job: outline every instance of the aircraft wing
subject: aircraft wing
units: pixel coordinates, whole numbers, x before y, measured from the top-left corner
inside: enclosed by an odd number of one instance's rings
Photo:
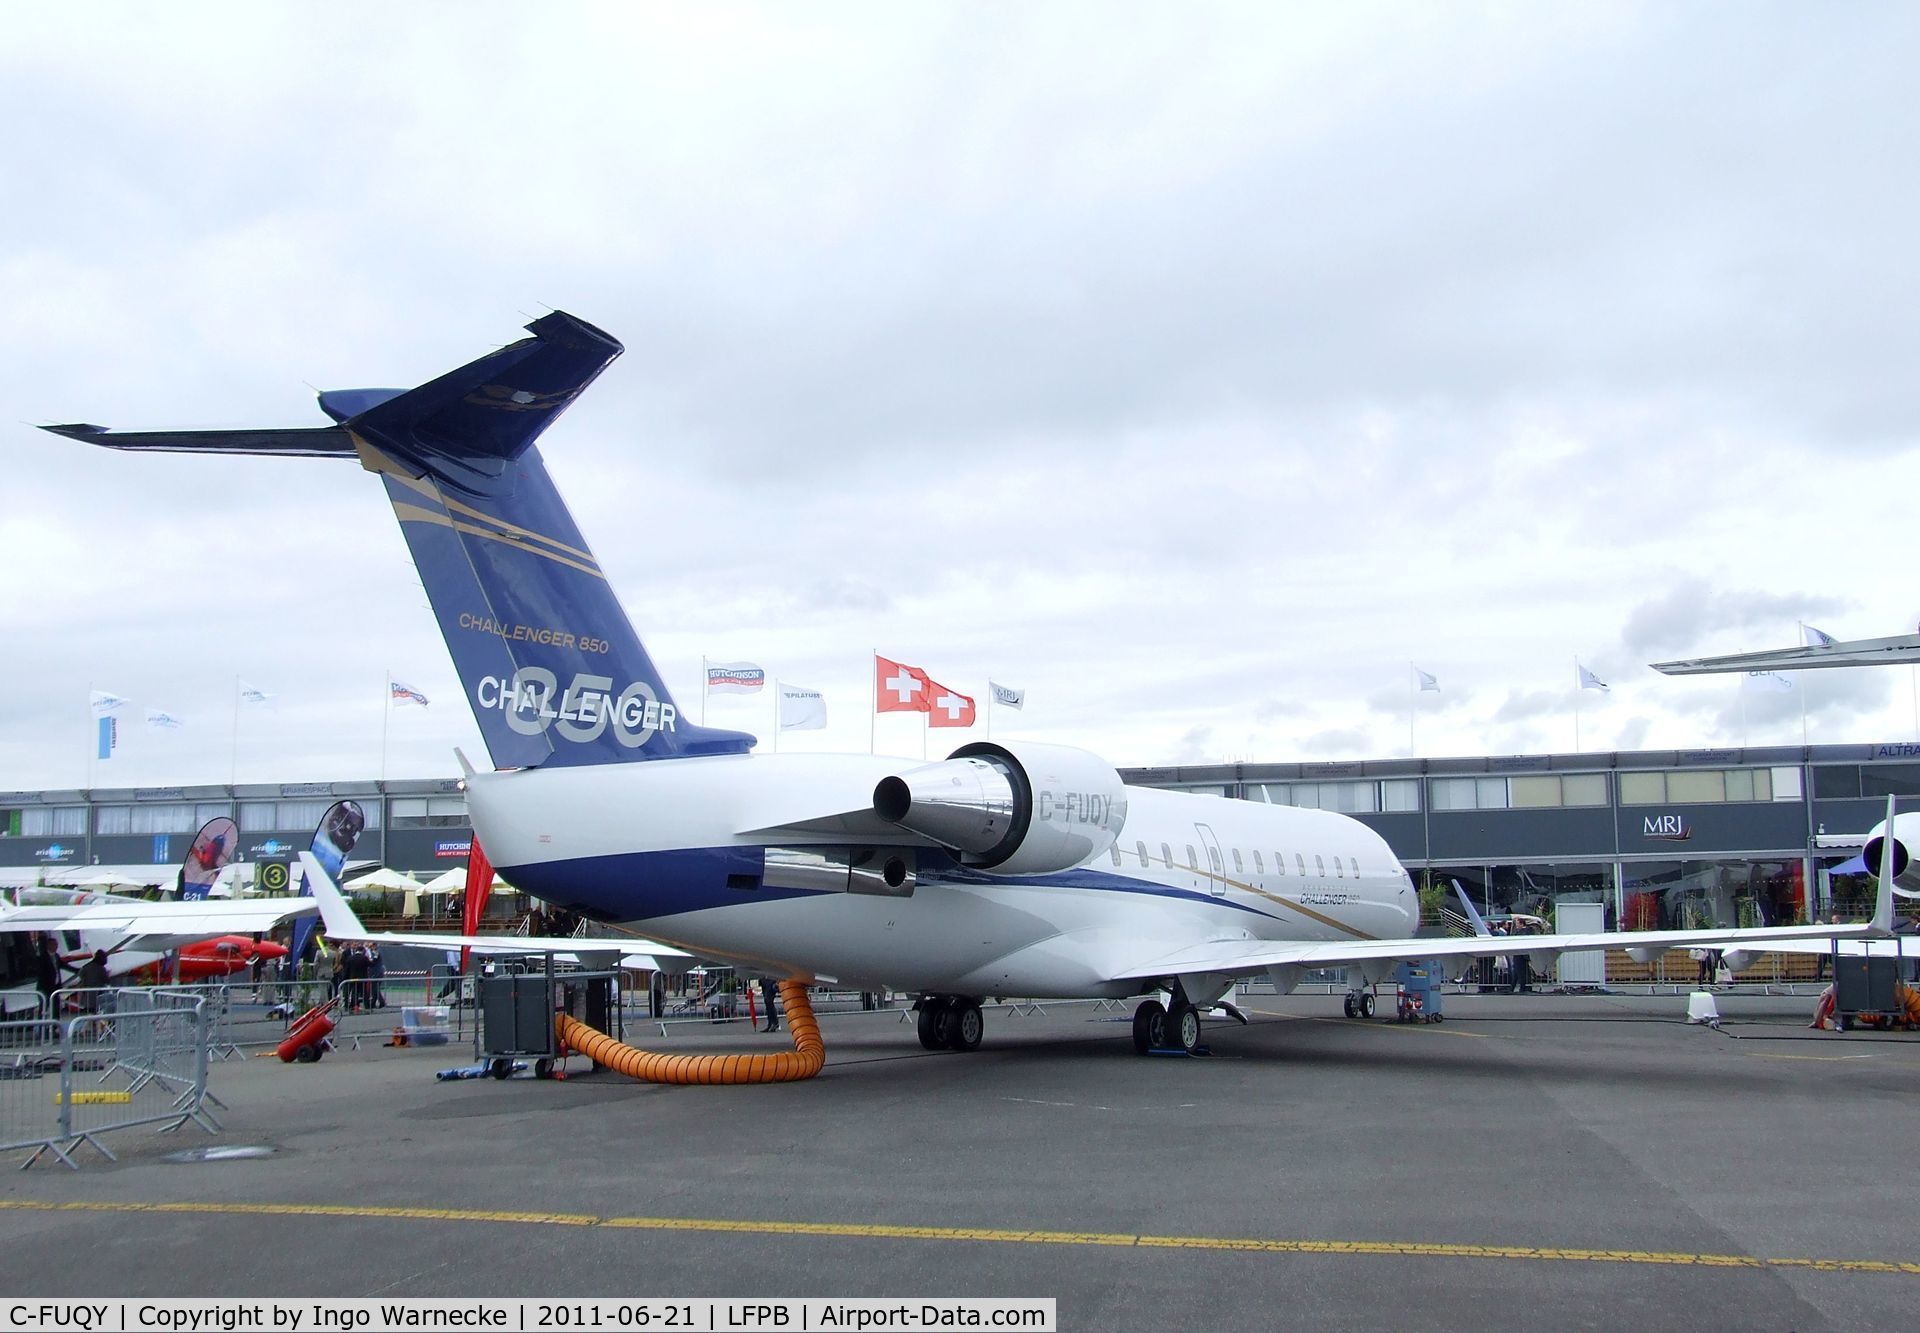
[[[1127,960],[1107,973],[1108,981],[1148,981],[1185,974],[1247,975],[1287,966],[1304,970],[1438,958],[1521,955],[1553,957],[1565,952],[1616,949],[1710,948],[1751,952],[1825,950],[1837,939],[1846,944],[1893,945],[1893,856],[1882,858],[1874,912],[1867,923],[1684,930],[1326,941],[1283,941],[1236,939],[1204,941]],[[1893,800],[1889,799],[1888,827],[1892,822]]]
[[[317,911],[319,905],[310,898],[246,900],[212,899],[160,902],[140,900],[18,907],[0,912],[0,932],[81,930],[120,934],[113,947],[158,952],[174,949],[217,935],[264,933],[285,919]]]
[[[1310,942],[1227,940],[1202,943],[1140,959],[1115,970],[1108,980],[1140,980],[1191,973],[1254,974],[1270,968],[1290,966],[1305,970],[1439,958],[1546,955],[1587,950],[1698,947],[1766,952],[1826,952],[1837,937],[1847,948],[1869,943],[1874,950],[1891,950],[1897,941],[1871,936],[1871,927],[1863,925],[1810,925],[1806,926],[1535,935],[1475,936]],[[1920,945],[1910,945],[1909,953],[1920,957]]]
[[[1653,669],[1669,675],[1710,674],[1770,670],[1788,670],[1920,663],[1920,633],[1819,645],[1654,663]]]
[[[581,939],[562,937],[474,936],[452,933],[380,932],[366,930],[324,867],[310,851],[300,854],[309,887],[320,912],[324,932],[329,939],[419,946],[449,950],[468,949],[481,956],[551,955],[557,962],[575,962],[594,967],[621,966],[654,971],[694,956],[672,946],[641,938]]]

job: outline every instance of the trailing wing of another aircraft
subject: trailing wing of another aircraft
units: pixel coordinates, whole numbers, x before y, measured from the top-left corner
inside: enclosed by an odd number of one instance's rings
[[[1653,669],[1669,675],[1713,674],[1907,664],[1920,662],[1920,633],[1863,640],[1837,641],[1827,644],[1652,663]]]
[[[1195,1048],[1202,1013],[1243,977],[1265,974],[1288,990],[1311,968],[1347,967],[1349,1013],[1371,1007],[1362,989],[1405,960],[1464,954],[1527,954],[1542,962],[1564,951],[1620,947],[1649,952],[1676,945],[1766,948],[1789,939],[1885,938],[1891,927],[1891,884],[1909,844],[1877,835],[1867,848],[1882,885],[1873,921],[1859,925],[1417,940],[1417,894],[1389,846],[1367,826],[1340,814],[1126,786],[1106,759],[1076,747],[1020,741],[972,742],[933,764],[869,755],[753,754],[753,736],[691,723],[681,712],[550,479],[535,440],[623,349],[610,335],[557,311],[529,324],[530,336],[411,390],[348,390],[319,395],[333,426],[285,431],[115,433],[93,425],[49,428],[104,447],[347,457],[381,477],[497,771],[468,773],[464,782],[473,826],[507,881],[545,900],[700,955],[787,977],[918,993],[919,1039],[930,1048],[974,1049],[982,1038],[981,1000],[991,995],[1142,999],[1133,1016],[1136,1049]],[[369,938],[308,865],[331,934]]]

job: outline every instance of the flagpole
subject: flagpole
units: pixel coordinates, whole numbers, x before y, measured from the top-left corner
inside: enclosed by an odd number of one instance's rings
[[[1748,729],[1746,696],[1747,692],[1747,679],[1743,677],[1738,683],[1736,687],[1739,692],[1741,721],[1742,725],[1742,747],[1746,747],[1748,743]]]
[[[1576,688],[1573,707],[1574,715],[1575,737],[1574,753],[1581,753],[1580,736],[1580,695],[1584,687],[1580,677],[1580,663],[1576,656]]]
[[[877,717],[877,665],[878,657],[877,648],[871,651],[869,668],[870,692],[870,755],[876,753]]]
[[[386,684],[383,693],[383,719],[380,768],[380,783],[383,793],[386,786],[388,734],[390,720],[392,685],[390,668],[386,674]]]
[[[94,761],[98,746],[97,738],[99,729],[97,725],[98,720],[92,717],[92,698],[93,690],[91,681],[88,681],[88,690],[90,727],[87,742],[86,788],[90,793],[92,789]]]
[[[236,675],[234,684],[232,742],[232,751],[230,763],[230,785],[237,788],[237,767],[238,725],[240,717],[240,693],[241,679]]]
[[[1417,757],[1417,745],[1415,737],[1416,675],[1417,669],[1410,661],[1409,671],[1409,758]]]
[[[989,687],[987,692],[988,704],[987,717],[986,740],[991,740],[993,710],[994,698],[994,685],[989,678]]]
[[[707,720],[707,702],[708,688],[710,681],[707,658],[703,655],[702,660],[702,696],[701,725],[705,727]]]

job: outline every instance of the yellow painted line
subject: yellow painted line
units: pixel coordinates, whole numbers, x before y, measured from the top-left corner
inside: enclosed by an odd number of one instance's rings
[[[1801,1061],[1826,1062],[1864,1060],[1873,1058],[1872,1052],[1847,1055],[1807,1055],[1783,1053],[1757,1052],[1748,1052],[1752,1058]]]
[[[1920,1276],[1920,1262],[1801,1257],[1759,1257],[1746,1255],[1397,1241],[1358,1241],[1184,1236],[1019,1229],[827,1223],[767,1220],[605,1216],[548,1212],[353,1205],[216,1202],[166,1202],[158,1203],[0,1199],[0,1211],[190,1214],[447,1221],[754,1235],[1201,1250],[1246,1253],[1384,1256],[1563,1261],[1764,1270],[1781,1268]]]

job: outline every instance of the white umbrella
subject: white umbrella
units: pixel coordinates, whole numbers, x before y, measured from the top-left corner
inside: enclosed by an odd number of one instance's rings
[[[411,875],[382,866],[370,873],[354,880],[344,887],[356,891],[405,891],[420,888],[419,882]]]
[[[429,881],[421,887],[420,891],[427,894],[446,894],[465,891],[467,871],[464,865],[449,870]]]

